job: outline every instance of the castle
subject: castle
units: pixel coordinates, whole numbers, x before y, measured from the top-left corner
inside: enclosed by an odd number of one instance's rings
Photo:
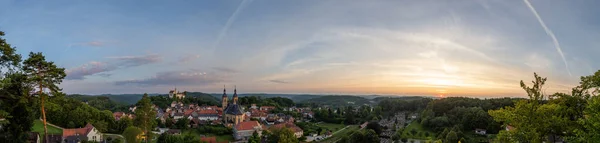
[[[181,99],[185,98],[185,92],[178,92],[176,87],[175,89],[170,91],[169,94],[169,98],[177,98]]]
[[[238,105],[238,98],[237,91],[236,87],[234,90],[234,94],[231,103],[228,102],[228,96],[227,96],[225,88],[224,87],[223,93],[222,100],[223,116],[222,114],[223,122],[227,125],[234,125],[244,121],[244,112],[240,105]]]

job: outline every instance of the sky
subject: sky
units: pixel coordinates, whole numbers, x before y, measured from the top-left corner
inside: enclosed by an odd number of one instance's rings
[[[475,0],[453,1],[425,0],[366,1],[352,0],[312,0],[290,1],[273,0],[179,1],[148,0],[142,1],[102,0],[67,1],[0,0],[0,30],[6,33],[5,39],[25,57],[30,52],[42,52],[47,59],[66,69],[67,76],[60,86],[68,94],[166,93],[172,89],[216,93],[221,92],[224,85],[230,93],[235,86],[242,93],[362,94],[491,97],[526,97],[519,85],[520,79],[530,84],[534,72],[548,78],[545,93],[566,92],[578,84],[579,76],[590,75],[600,69],[600,40],[600,18],[599,1],[529,0]]]

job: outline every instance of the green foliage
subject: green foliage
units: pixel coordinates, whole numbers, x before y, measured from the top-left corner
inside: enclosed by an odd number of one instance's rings
[[[317,105],[328,105],[334,107],[354,106],[358,105],[371,104],[369,99],[363,98],[365,97],[353,96],[335,96],[332,95],[328,96],[322,96],[315,98],[309,99],[301,102],[304,104],[309,104],[313,103]],[[350,104],[353,103],[355,104]]]
[[[445,140],[445,142],[450,143],[457,143],[459,139],[456,132],[452,131],[451,131],[446,135]]]
[[[186,118],[181,118],[180,120],[179,118],[175,124],[175,128],[177,129],[181,129],[184,130],[189,128],[189,125],[188,127],[190,120]]]
[[[251,137],[249,138],[248,143],[260,143],[261,141],[261,139],[258,133],[259,132],[254,131]]]
[[[141,135],[143,133],[142,129],[139,128],[134,126],[129,126],[131,127],[126,128],[122,134],[125,139],[126,142],[129,143],[139,143],[141,140],[138,139],[138,135]]]
[[[91,106],[100,110],[109,110],[113,112],[117,112],[118,111],[123,112],[127,112],[128,110],[128,105],[124,103],[118,102],[112,99],[108,96],[101,96],[103,95],[97,96],[91,96],[87,95],[73,94],[75,95],[70,95],[66,96],[66,97],[75,99],[82,102],[86,102],[89,106]]]
[[[367,130],[361,131],[354,131],[346,142],[347,143],[371,143],[380,142],[379,136],[377,134],[374,130],[368,129]]]
[[[295,135],[294,136],[294,132],[288,128],[284,127],[282,128],[273,129],[269,130],[272,132],[268,135],[267,140],[267,142],[272,143],[295,143],[299,142]]]
[[[156,116],[156,112],[152,106],[150,99],[146,93],[142,98],[137,104],[138,108],[134,111],[136,116],[134,122],[136,126],[141,128],[146,134],[147,138],[151,138],[151,131],[156,125],[157,124],[155,120],[154,120]],[[149,140],[145,141],[148,142],[148,141]]]
[[[366,127],[368,129],[370,129],[376,132],[378,136],[379,135],[380,135],[382,131],[382,129],[381,125],[377,122],[369,122]]]
[[[207,134],[224,135],[230,135],[233,133],[231,128],[228,128],[222,125],[202,125],[204,126],[200,126],[196,129],[199,133],[203,134]]]

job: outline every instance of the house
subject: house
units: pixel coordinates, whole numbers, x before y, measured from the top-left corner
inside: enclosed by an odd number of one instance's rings
[[[299,138],[303,136],[303,130],[295,125],[294,123],[286,122],[288,123],[283,123],[274,125],[272,128],[272,129],[276,129],[283,128],[283,127],[288,128],[293,131],[295,136],[297,137],[295,138]]]
[[[190,119],[189,126],[189,127],[193,128],[197,128],[199,124],[200,125],[201,124],[199,119],[195,118],[194,117],[191,121]]]
[[[367,126],[368,122],[365,122],[359,126],[361,127],[359,128],[363,129]]]
[[[122,112],[114,112],[113,115],[114,119],[117,121],[124,117],[128,117],[128,115],[126,113]]]
[[[211,137],[202,137],[200,138],[200,142],[205,143],[217,143],[216,139],[217,138],[213,136]]]
[[[174,113],[173,118],[176,120],[183,118],[184,118],[184,113],[180,112],[176,112],[178,113]]]
[[[201,111],[197,112],[199,114],[198,117],[199,120],[205,120],[203,121],[212,120],[218,120],[219,116],[219,114],[217,110],[199,110]]]
[[[486,135],[486,130],[484,129],[475,129],[475,133],[481,135]]]
[[[56,134],[54,135],[47,135],[47,137],[48,139],[47,138],[48,143],[63,143],[62,135]]]
[[[261,106],[260,109],[262,111],[267,111],[267,112],[276,108],[273,106]]]
[[[257,104],[251,104],[251,107],[249,108],[253,109],[257,109],[259,108],[255,105]]]
[[[28,132],[29,136],[27,140],[30,143],[41,143],[41,139],[39,133],[35,132]]]
[[[89,141],[93,141],[98,142],[102,141],[102,133],[101,133],[94,127],[90,124],[88,123],[85,127],[81,128],[71,129],[63,129],[63,133],[62,136],[63,140],[67,143],[76,143],[84,140]]]
[[[250,136],[252,136],[253,133],[256,132],[260,135],[262,131],[263,127],[256,121],[244,121],[246,122],[241,122],[235,125],[235,126],[233,129],[234,134],[234,138],[237,140],[248,140]]]

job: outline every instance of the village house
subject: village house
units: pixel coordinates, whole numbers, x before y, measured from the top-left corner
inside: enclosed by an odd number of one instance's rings
[[[256,121],[244,121],[246,122],[241,122],[235,125],[233,129],[234,134],[234,138],[237,140],[248,140],[250,136],[252,136],[253,133],[256,132],[260,135],[262,131],[263,127]]]
[[[276,108],[273,106],[261,106],[260,109],[262,111],[267,111],[267,112],[272,110]]]
[[[63,129],[63,132],[62,137],[65,142],[66,143],[77,143],[81,141],[92,141],[99,142],[103,140],[102,134],[95,127],[88,123],[85,127],[81,128],[71,129]]]

